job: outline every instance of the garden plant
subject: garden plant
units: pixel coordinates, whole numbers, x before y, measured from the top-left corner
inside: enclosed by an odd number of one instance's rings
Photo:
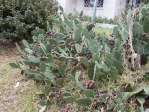
[[[53,6],[51,1],[49,0],[42,0],[44,1],[38,0],[1,0],[0,3],[0,40],[3,41],[12,41],[16,40],[29,39],[31,40],[32,34],[31,34],[35,27],[38,27],[45,30],[47,29],[47,23],[48,21],[50,26],[52,22],[53,21],[49,17],[50,14],[54,14],[56,11],[57,10],[55,6]]]
[[[117,22],[116,18],[114,19],[109,19],[105,17],[104,18],[99,16],[95,18],[97,24],[98,23],[111,24],[117,24]],[[85,21],[91,22],[92,21],[92,17],[85,15],[83,15],[82,20]]]
[[[77,111],[79,112],[88,111],[90,112],[98,110],[102,112],[106,112],[121,111],[123,112],[130,111],[128,107],[130,107],[129,103],[133,98],[139,104],[134,107],[134,111],[144,111],[149,106],[147,101],[149,92],[149,86],[142,82],[149,80],[148,72],[146,71],[140,72],[139,77],[133,75],[128,73],[135,72],[138,68],[140,71],[144,68],[141,67],[147,63],[147,57],[149,53],[149,6],[145,5],[144,7],[140,7],[134,11],[130,11],[123,21],[118,26],[113,29],[113,33],[108,36],[103,33],[101,34],[95,34],[92,30],[94,26],[93,24],[83,25],[81,20],[83,16],[83,12],[77,15],[71,15],[73,14],[66,15],[63,11],[62,7],[58,8],[62,11],[57,15],[52,15],[49,17],[53,20],[52,27],[48,27],[48,31],[43,30],[36,28],[33,32],[33,43],[29,44],[25,39],[22,42],[25,48],[23,50],[16,44],[17,48],[21,55],[21,59],[14,63],[10,63],[11,66],[15,68],[19,68],[22,70],[22,74],[26,75],[30,79],[32,79],[44,86],[39,94],[40,98],[39,104],[42,106],[41,111],[43,111],[49,108],[51,104],[56,104],[60,112],[73,112]],[[126,75],[127,74],[132,82],[131,83],[120,81],[122,76]],[[110,87],[104,89],[105,85],[109,85]],[[114,86],[110,86],[109,83],[116,85]]]

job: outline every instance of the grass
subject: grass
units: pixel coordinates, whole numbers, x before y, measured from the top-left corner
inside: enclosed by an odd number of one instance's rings
[[[11,68],[9,65],[10,62],[13,62],[13,60],[19,58],[17,52],[16,48],[12,45],[0,44],[0,50],[1,48],[0,55],[0,63],[1,61],[0,68],[0,112],[36,112],[38,108],[37,102],[38,100],[38,98],[36,94],[38,88],[37,87],[34,82],[35,81],[27,81],[24,76],[23,77],[20,73],[22,72],[20,70]],[[20,84],[20,86],[16,88],[14,86],[18,81]]]
[[[28,80],[27,80],[25,76],[21,75],[21,71],[18,69],[14,69],[9,66],[9,63],[13,62],[16,59],[20,58],[18,54],[17,50],[14,43],[13,43],[9,45],[5,44],[0,44],[0,50],[1,48],[0,55],[0,60],[1,64],[0,65],[0,112],[36,112],[40,110],[40,108],[38,104],[39,98],[36,93],[40,91],[41,89],[34,81]],[[54,104],[48,112],[56,112],[58,111]],[[16,88],[14,86],[18,81],[20,84],[20,86]]]
[[[109,35],[113,32],[112,29],[106,28],[95,27],[93,30],[96,34],[101,33],[105,33],[109,38]]]

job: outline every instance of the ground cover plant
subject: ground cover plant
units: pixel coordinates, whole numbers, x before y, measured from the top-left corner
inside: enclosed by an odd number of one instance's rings
[[[124,112],[133,109],[133,111],[144,111],[148,106],[148,100],[149,88],[147,84],[148,76],[148,71],[144,71],[142,65],[146,64],[147,60],[148,53],[148,36],[149,30],[148,25],[149,21],[148,10],[148,5],[147,5],[129,13],[123,22],[121,22],[119,26],[114,28],[112,33],[108,38],[104,33],[96,34],[92,31],[94,24],[89,24],[85,26],[81,24],[81,19],[83,15],[83,12],[76,16],[71,15],[66,15],[60,6],[61,13],[56,16],[50,16],[53,20],[53,27],[46,31],[36,28],[34,32],[33,40],[33,44],[29,44],[26,40],[21,41],[26,49],[21,50],[19,46],[17,45],[18,50],[21,55],[21,60],[19,60],[14,63],[10,63],[11,66],[15,68],[19,68],[23,71],[21,73],[25,75],[30,79],[32,79],[43,86],[43,88],[39,94],[40,98],[39,104],[42,106],[41,111],[48,110],[51,104],[56,104],[60,112],[77,111],[100,111],[104,112],[113,111],[120,111]],[[129,17],[133,15],[132,19]]]
[[[42,29],[47,29],[47,23],[48,21],[50,26],[51,24],[51,20],[49,17],[49,15],[55,13],[56,8],[53,6],[51,1],[49,0],[43,0],[45,1],[37,0],[1,0],[0,3],[0,41],[10,41],[26,39],[31,39],[32,36],[31,33],[35,28],[36,27],[38,27]]]

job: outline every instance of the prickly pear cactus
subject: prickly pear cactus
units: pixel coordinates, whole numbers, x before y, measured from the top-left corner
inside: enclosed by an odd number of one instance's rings
[[[74,15],[67,15],[62,12],[58,15],[49,17],[53,20],[53,27],[46,32],[38,28],[33,32],[34,36],[33,37],[33,43],[29,44],[25,39],[22,42],[25,48],[24,50],[21,50],[19,46],[17,45],[18,50],[21,55],[21,60],[19,60],[15,63],[11,63],[10,65],[16,68],[22,69],[22,73],[26,75],[27,77],[35,80],[42,83],[44,87],[41,94],[42,98],[39,102],[42,106],[46,105],[50,102],[50,98],[55,98],[56,103],[58,107],[62,109],[69,104],[73,108],[73,104],[81,106],[90,107],[89,111],[95,107],[93,106],[97,106],[102,102],[96,101],[95,105],[93,100],[95,96],[94,94],[97,90],[95,81],[101,81],[103,78],[107,80],[117,80],[120,74],[123,74],[124,70],[123,57],[122,53],[123,48],[121,44],[120,45],[121,40],[119,31],[118,27],[113,29],[113,34],[111,34],[109,39],[105,34],[99,34],[95,35],[93,31],[91,30],[94,25],[90,24],[91,25],[82,25],[82,21],[80,20],[82,17],[82,13],[78,15],[72,16]],[[106,92],[101,92],[101,100],[105,100],[104,94],[108,96]],[[80,91],[78,96],[74,95],[73,91]],[[107,99],[106,104],[110,103],[110,99]]]
[[[125,61],[126,65],[128,66],[130,65],[132,69],[136,68],[140,68],[141,65],[147,63],[147,55],[149,54],[148,50],[149,46],[149,12],[148,5],[143,6],[145,7],[140,7],[133,10],[134,11],[129,11],[127,15],[125,20],[119,24],[119,29],[121,33],[122,40],[121,40],[123,43],[123,49]]]

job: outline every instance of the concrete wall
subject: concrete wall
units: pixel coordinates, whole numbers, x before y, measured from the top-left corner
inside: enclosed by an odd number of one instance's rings
[[[115,19],[114,18],[115,16],[119,16],[124,9],[125,8],[126,0],[104,0],[103,7],[97,8],[96,15],[97,16],[106,17],[110,19],[111,18]],[[79,12],[81,12],[83,9],[84,13],[85,14],[91,16],[92,16],[93,12],[93,8],[91,7],[84,7],[84,0],[58,0],[58,1],[62,6],[64,9],[66,13],[74,13],[74,9]]]

